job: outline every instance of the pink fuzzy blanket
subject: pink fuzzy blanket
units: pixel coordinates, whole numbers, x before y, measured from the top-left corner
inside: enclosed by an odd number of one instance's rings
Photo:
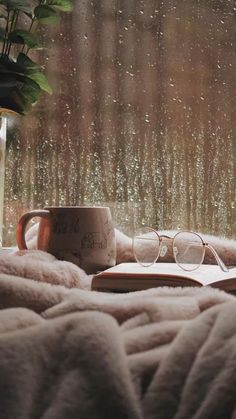
[[[159,288],[125,294],[109,294],[90,291],[91,276],[86,275],[81,269],[69,262],[58,261],[51,255],[35,250],[0,256],[0,419],[29,419],[33,418],[58,419],[67,418],[94,419],[138,419],[171,418],[180,419],[199,418],[236,418],[236,298],[221,291],[209,288]],[[117,237],[118,261],[130,260],[130,239],[118,232]],[[234,247],[227,242],[227,252],[233,257]]]

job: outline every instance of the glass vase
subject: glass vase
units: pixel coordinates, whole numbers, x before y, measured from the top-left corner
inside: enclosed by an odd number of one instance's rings
[[[5,172],[5,163],[6,145],[7,123],[7,117],[5,116],[1,116],[0,114],[0,247],[2,247],[3,243],[3,222],[4,200],[4,192]]]

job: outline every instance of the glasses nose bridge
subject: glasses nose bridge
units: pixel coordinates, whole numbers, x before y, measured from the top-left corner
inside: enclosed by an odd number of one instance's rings
[[[173,244],[174,238],[166,235],[159,235],[159,244],[160,242],[159,256],[160,256],[164,257],[168,251],[169,243],[171,244],[171,248],[173,252]],[[167,243],[165,245],[165,242],[169,242]]]
[[[167,241],[169,245],[169,241],[170,242],[172,250],[173,250],[173,247],[174,237],[172,237],[165,235],[160,235],[159,237],[160,247],[162,247],[165,243],[165,241]]]
[[[172,241],[172,244],[174,239],[175,238],[165,235],[159,235],[159,239],[161,243],[162,242],[164,238],[166,240],[167,238],[168,241]]]

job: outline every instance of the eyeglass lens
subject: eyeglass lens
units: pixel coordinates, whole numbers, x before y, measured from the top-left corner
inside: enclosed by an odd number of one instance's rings
[[[175,261],[183,270],[190,271],[197,269],[203,261],[205,253],[205,249],[201,237],[197,233],[185,231],[181,231],[175,235],[173,242],[173,253]],[[137,232],[133,240],[133,251],[136,261],[143,266],[150,266],[157,261],[160,253],[160,239],[158,233],[153,229],[149,227],[141,227]]]
[[[133,239],[133,250],[134,256],[137,262],[144,266],[149,266],[155,263],[159,255],[160,246],[160,242],[159,237],[157,233],[154,229],[147,227],[141,227],[136,233],[135,237]]]
[[[187,271],[191,271],[197,269],[201,264],[204,258],[205,249],[203,245],[203,242],[201,238],[197,233],[191,232],[180,232],[176,234],[173,243],[173,252],[176,263],[183,269]]]

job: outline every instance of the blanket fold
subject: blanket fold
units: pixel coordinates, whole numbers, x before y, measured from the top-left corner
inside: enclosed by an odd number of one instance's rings
[[[90,278],[68,262],[59,263],[52,256],[36,251],[15,254],[4,260],[0,258],[0,419],[30,419],[34,418],[53,419],[65,418],[96,419],[155,419],[163,418],[185,419],[236,418],[236,310],[235,297],[218,290],[209,288],[159,288],[125,294],[100,293],[88,290]]]
[[[235,398],[236,382],[236,305],[234,302],[211,308],[188,324],[181,330],[153,378],[145,395],[143,402],[145,418],[169,418],[182,419],[192,418],[219,419],[236,417],[236,402]]]
[[[141,418],[139,408],[126,364],[124,350],[120,336],[118,325],[111,317],[101,313],[94,313],[86,312],[44,322],[0,337],[0,395],[1,399],[0,410],[1,419],[15,418],[20,419],[29,419],[36,417],[47,419],[82,418],[123,418],[132,419]]]

